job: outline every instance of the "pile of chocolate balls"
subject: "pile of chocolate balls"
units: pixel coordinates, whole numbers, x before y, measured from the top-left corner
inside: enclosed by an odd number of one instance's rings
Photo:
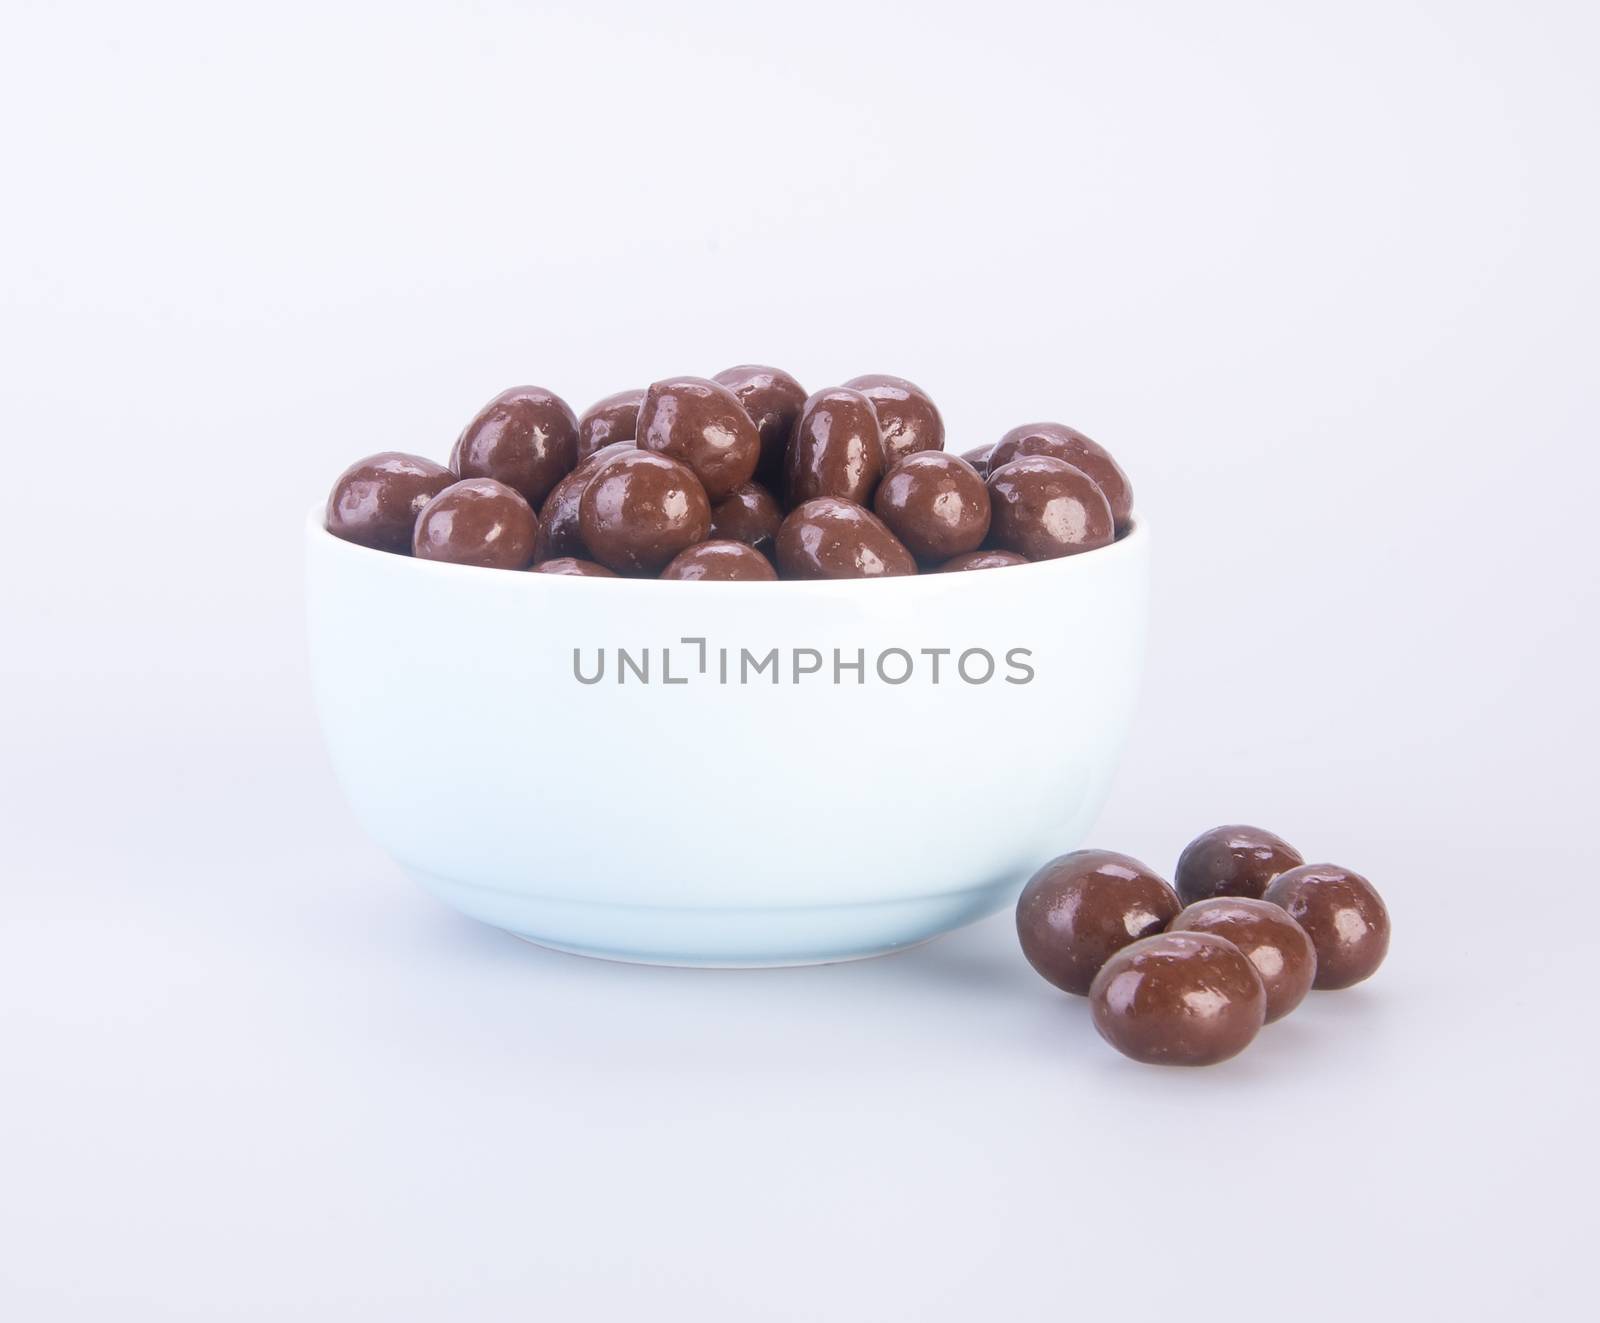
[[[436,561],[561,575],[713,580],[840,579],[996,568],[1081,553],[1111,543],[1131,527],[1132,488],[1118,463],[1093,440],[1059,423],[1015,427],[994,444],[956,455],[947,453],[941,414],[924,391],[898,376],[869,375],[808,395],[793,376],[773,367],[743,364],[707,378],[677,377],[606,397],[577,417],[561,398],[539,387],[517,387],[498,394],[464,427],[446,467],[415,455],[387,451],[361,460],[342,473],[328,499],[325,526],[340,539]]]
[[[1082,850],[1053,859],[1033,876],[1021,894],[1015,918],[1023,953],[1038,973],[1061,990],[1088,998],[1098,1033],[1125,1055],[1150,1064],[1205,1065],[1228,1060],[1250,1044],[1263,1026],[1294,1011],[1311,989],[1344,989],[1372,976],[1387,954],[1391,926],[1383,899],[1365,878],[1337,865],[1305,863],[1300,853],[1280,837],[1255,827],[1231,824],[1206,831],[1187,846],[1179,858],[1173,887],[1134,858],[1105,850]]]

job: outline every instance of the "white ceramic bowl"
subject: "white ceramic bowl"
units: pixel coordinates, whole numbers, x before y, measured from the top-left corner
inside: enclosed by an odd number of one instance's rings
[[[550,947],[639,962],[737,966],[831,961],[904,948],[1004,907],[1039,863],[1082,842],[1106,793],[1134,708],[1145,637],[1148,533],[1142,526],[1112,546],[1063,560],[995,570],[862,582],[721,583],[583,579],[453,566],[381,553],[331,537],[317,510],[307,522],[309,632],[315,693],[334,769],[365,829],[423,885],[460,911]]]

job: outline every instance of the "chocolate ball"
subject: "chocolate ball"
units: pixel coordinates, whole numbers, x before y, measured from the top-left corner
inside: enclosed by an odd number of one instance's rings
[[[784,518],[783,511],[769,491],[762,485],[753,481],[744,484],[713,508],[710,538],[744,542],[771,559],[775,554],[775,540]]]
[[[792,375],[771,366],[748,364],[732,367],[716,374],[713,380],[731,390],[756,426],[761,440],[761,455],[755,476],[767,487],[776,488],[782,484],[786,452],[806,396],[805,390]]]
[[[590,406],[578,419],[577,461],[582,461],[612,443],[635,440],[639,410],[645,394],[643,390],[634,389],[618,392],[607,396]]]
[[[728,540],[709,540],[692,546],[675,557],[659,577],[669,580],[760,581],[772,581],[778,578],[771,562],[762,554],[743,542]]]
[[[1127,475],[1104,448],[1076,429],[1058,423],[1044,422],[1025,425],[1009,430],[994,447],[990,459],[990,469],[998,468],[1024,455],[1049,455],[1062,460],[1086,473],[1104,493],[1110,506],[1118,533],[1127,529],[1131,518],[1132,490]]]
[[[1271,832],[1245,825],[1223,825],[1200,834],[1185,847],[1177,863],[1174,881],[1179,895],[1187,905],[1216,896],[1262,897],[1271,881],[1280,874],[1305,862],[1301,854],[1290,844]]]
[[[861,505],[868,504],[883,470],[883,455],[875,407],[866,396],[850,388],[836,387],[817,392],[807,399],[797,422],[786,458],[786,495],[791,508],[819,497],[831,497]]]
[[[577,420],[568,405],[555,394],[536,386],[514,387],[495,397],[469,422],[454,446],[450,467],[462,478],[492,478],[517,490],[535,509],[558,481],[573,468],[577,460]]]
[[[762,445],[755,425],[735,395],[727,387],[705,378],[679,377],[656,382],[648,388],[638,414],[637,442],[640,449],[662,454],[691,468],[711,501],[720,502],[753,476]]]
[[[788,514],[776,539],[777,562],[783,577],[793,579],[844,579],[912,575],[918,571],[910,552],[876,516],[857,504],[828,496],[807,501]]]
[[[703,488],[689,467],[661,454],[635,449],[610,458],[594,474],[580,498],[580,529],[583,542],[595,560],[623,574],[656,575],[681,551],[705,538],[710,527],[710,505]]]
[[[1390,920],[1384,901],[1365,877],[1332,864],[1306,864],[1283,873],[1269,885],[1263,899],[1284,908],[1308,933],[1317,953],[1317,967],[1314,988],[1331,990],[1347,988],[1370,977],[1384,961],[1390,943]]]
[[[409,555],[417,516],[431,499],[456,481],[456,475],[444,466],[413,455],[389,451],[369,456],[348,467],[335,482],[327,501],[324,526],[334,536],[375,549]]]
[[[413,554],[422,559],[493,568],[523,570],[533,563],[538,526],[536,516],[521,495],[509,486],[490,478],[459,480],[428,502],[418,517],[413,537]]]
[[[994,446],[987,445],[970,449],[961,453],[960,457],[968,462],[986,480],[989,472],[990,460]]]
[[[1301,1003],[1313,984],[1317,968],[1316,952],[1309,934],[1282,908],[1262,900],[1239,896],[1221,896],[1191,904],[1168,925],[1168,932],[1205,932],[1230,941],[1254,964],[1265,988],[1267,1023],[1281,1019]]]
[[[544,574],[577,577],[617,577],[613,571],[594,562],[579,558],[569,557],[559,557],[537,562],[532,568],[533,572]]]
[[[1107,545],[1114,540],[1114,527],[1109,505],[1100,489],[1080,470],[1054,457],[1038,455],[1020,458],[992,470],[988,483],[991,500],[991,542],[998,548],[1015,551],[1037,561],[1072,555]]]
[[[988,532],[990,521],[990,500],[984,481],[964,460],[940,451],[924,451],[907,455],[885,472],[874,495],[874,511],[920,561],[937,562],[978,549]]]
[[[547,496],[539,511],[539,537],[536,547],[536,560],[588,556],[580,530],[580,500],[583,492],[594,475],[610,457],[636,449],[632,439],[609,444],[579,463],[573,472],[562,478]]]
[[[873,402],[878,418],[885,466],[891,466],[912,453],[942,450],[944,445],[944,426],[938,410],[929,396],[917,386],[904,378],[881,374],[869,374],[854,378],[844,383],[846,387],[859,391]]]
[[[998,568],[1029,563],[1025,557],[1014,552],[998,550],[978,550],[954,557],[937,567],[939,572],[954,572]]]
[[[1168,884],[1139,861],[1119,853],[1102,850],[1080,850],[1054,858],[1037,871],[1023,889],[1016,910],[1017,931],[1025,957],[1040,975],[1063,991],[1086,996],[1096,975],[1112,954],[1138,939],[1160,932],[1182,909],[1178,897]]]
[[[1091,1013],[1097,1030],[1113,1047],[1135,1060],[1149,1064],[1195,1066],[1215,1064],[1235,1056],[1253,1041],[1266,1019],[1266,992],[1257,968],[1232,942],[1208,932],[1161,933],[1130,944],[1109,957],[1090,989]]]

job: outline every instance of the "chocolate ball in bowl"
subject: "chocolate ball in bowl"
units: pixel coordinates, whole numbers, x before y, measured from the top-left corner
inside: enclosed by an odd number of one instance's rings
[[[713,380],[729,389],[740,402],[758,430],[762,447],[755,476],[770,489],[782,484],[786,452],[808,393],[790,373],[771,366],[747,364],[733,367],[716,374]]]
[[[1265,988],[1267,1023],[1281,1019],[1300,1004],[1312,987],[1317,968],[1316,950],[1306,930],[1280,906],[1243,896],[1223,896],[1192,903],[1169,924],[1168,932],[1207,932],[1232,942],[1256,967]]]
[[[1100,488],[1081,470],[1048,455],[1025,456],[992,470],[988,483],[991,502],[991,543],[998,548],[1017,552],[1035,561],[1073,555],[1110,544],[1115,538],[1110,506]]]
[[[937,567],[938,572],[955,572],[999,568],[1029,563],[1026,557],[1014,552],[999,550],[978,550],[954,557]]]
[[[583,492],[594,475],[611,457],[637,449],[632,440],[611,443],[579,463],[573,472],[562,478],[547,496],[539,511],[540,527],[536,553],[537,561],[568,557],[587,557],[588,553],[582,539],[580,524],[580,503]]]
[[[538,525],[532,509],[517,491],[498,481],[483,478],[458,481],[433,498],[419,514],[413,536],[413,554],[419,558],[482,567],[521,570],[533,564]]]
[[[845,383],[846,387],[859,391],[873,402],[878,418],[885,467],[890,466],[912,453],[942,450],[944,445],[944,426],[938,410],[929,396],[912,382],[900,377],[883,374],[869,374],[853,378]]]
[[[863,505],[868,504],[884,468],[876,409],[866,395],[849,388],[837,387],[816,392],[805,402],[786,456],[785,493],[791,508],[820,497],[831,497]]]
[[[537,562],[532,568],[533,572],[545,574],[575,577],[618,577],[614,572],[594,562],[574,557],[558,557]]]
[[[580,497],[580,529],[583,542],[594,559],[621,574],[656,575],[681,551],[705,539],[710,527],[710,503],[699,481],[688,467],[663,455],[644,450],[634,450],[611,457],[595,473]]]
[[[941,562],[980,547],[990,527],[990,498],[983,479],[964,460],[938,450],[913,453],[893,465],[881,479],[874,497],[874,511],[921,562]]]
[[[1179,857],[1174,879],[1177,892],[1187,905],[1215,896],[1238,896],[1260,898],[1275,877],[1305,862],[1300,852],[1279,836],[1259,828],[1241,824],[1231,824],[1209,829],[1190,842]]]
[[[744,484],[713,508],[710,538],[743,542],[770,558],[775,557],[775,540],[784,518],[783,511],[771,493],[759,483],[752,481]]]
[[[1390,918],[1382,898],[1366,877],[1332,864],[1305,864],[1280,875],[1268,887],[1263,899],[1284,908],[1308,933],[1317,951],[1317,967],[1314,986],[1319,989],[1344,989],[1364,980],[1377,971],[1387,953],[1390,940]]]
[[[387,552],[410,554],[417,516],[428,501],[455,482],[457,476],[447,467],[417,456],[391,451],[366,457],[343,471],[332,489],[327,502],[324,523],[326,530],[341,539]]]
[[[880,519],[858,504],[832,497],[820,497],[800,505],[785,519],[776,541],[777,563],[785,579],[846,579],[912,575],[918,571],[913,556]]]
[[[577,463],[577,420],[569,406],[553,393],[538,387],[524,386],[506,390],[489,402],[465,428],[452,450],[451,467],[462,478],[492,478],[514,488],[535,509],[553,487]]]
[[[1266,993],[1256,966],[1232,943],[1210,933],[1176,932],[1152,936],[1130,944],[1109,957],[1089,990],[1093,1022],[1103,1038],[1124,1054],[1146,1064],[1195,1066],[1215,1064],[1235,1056],[1253,1041],[1266,1020]]]
[[[577,461],[582,461],[613,442],[635,440],[639,410],[645,394],[643,390],[635,389],[614,393],[591,405],[578,419]]]
[[[762,554],[743,542],[728,540],[707,540],[680,552],[660,575],[661,579],[674,580],[752,581],[771,581],[778,578],[771,562]]]
[[[1024,887],[1016,908],[1017,931],[1024,955],[1039,974],[1055,986],[1076,995],[1087,995],[1096,974],[1113,953],[1141,938],[1160,932],[1181,910],[1179,899],[1170,886],[1138,860],[1112,851],[1088,849],[1062,855],[1042,866]]]
[[[755,425],[733,392],[715,381],[693,377],[676,377],[651,384],[639,409],[636,441],[641,450],[662,454],[683,464],[693,471],[711,502],[720,502],[753,476],[760,453],[760,439]]]
[[[1085,472],[1105,494],[1119,534],[1129,526],[1132,508],[1132,489],[1126,474],[1108,451],[1081,432],[1059,423],[1045,422],[1024,425],[1010,430],[994,445],[989,462],[992,471],[1022,456],[1042,454],[1060,459]]]

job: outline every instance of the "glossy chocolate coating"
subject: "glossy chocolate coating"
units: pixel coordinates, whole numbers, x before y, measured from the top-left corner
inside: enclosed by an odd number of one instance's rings
[[[580,532],[592,558],[622,574],[656,575],[682,550],[705,539],[710,527],[710,505],[703,487],[688,467],[664,455],[634,449],[609,458],[590,479],[580,499]]]
[[[990,526],[990,499],[983,479],[964,460],[940,451],[922,451],[905,456],[884,474],[874,496],[874,511],[921,562],[942,562],[980,547]]]
[[[786,458],[786,495],[791,508],[819,497],[832,497],[862,505],[868,504],[884,468],[876,409],[865,395],[850,388],[836,387],[817,392],[805,401]]]
[[[514,387],[495,397],[469,422],[454,446],[450,467],[462,478],[493,478],[514,488],[536,509],[562,476],[571,471],[577,462],[577,421],[570,407],[555,394],[536,386]]]
[[[1017,931],[1024,955],[1041,977],[1067,992],[1086,996],[1097,973],[1114,952],[1142,938],[1160,932],[1182,909],[1177,895],[1168,884],[1139,861],[1119,853],[1102,850],[1080,850],[1054,858],[1035,873],[1021,893],[1016,910]]]
[[[635,389],[614,393],[594,403],[579,417],[576,456],[579,463],[611,443],[635,440],[640,406],[646,393],[642,390]]]
[[[533,572],[545,574],[578,577],[618,577],[613,571],[592,561],[573,557],[558,557],[538,562],[532,568]]]
[[[1112,954],[1094,980],[1090,993],[1092,1018],[1102,1037],[1130,1058],[1149,1064],[1197,1066],[1214,1064],[1233,1057],[1253,1041],[1265,1021],[1266,993],[1256,966],[1230,941],[1210,933],[1178,932],[1153,935]]]
[[[938,572],[957,572],[1005,567],[1029,563],[1026,557],[1014,552],[999,550],[978,550],[954,557],[937,567]]]
[[[1271,881],[1280,874],[1305,862],[1302,855],[1290,844],[1271,832],[1243,824],[1218,826],[1199,835],[1186,846],[1177,863],[1174,881],[1180,898],[1187,904],[1218,896],[1262,897]]]
[[[769,491],[757,482],[752,481],[744,484],[724,500],[713,507],[710,538],[739,541],[751,546],[769,558],[774,557],[776,536],[784,518],[783,511]]]
[[[711,501],[720,502],[753,476],[762,449],[758,430],[737,397],[727,387],[705,378],[679,377],[656,382],[648,388],[638,414],[637,442],[640,449],[662,454],[691,468]]]
[[[1118,533],[1129,525],[1132,508],[1132,489],[1126,474],[1105,448],[1077,430],[1058,423],[1044,422],[1024,425],[1010,430],[995,445],[990,457],[991,468],[998,468],[1024,455],[1043,454],[1061,459],[1086,473],[1106,495]]]
[[[538,526],[534,512],[518,492],[494,479],[479,478],[459,480],[431,500],[418,515],[413,540],[413,554],[419,558],[493,568],[523,570],[533,563]]]
[[[987,479],[989,472],[991,455],[994,449],[993,444],[970,449],[961,453],[960,457],[968,462],[983,477]]]
[[[762,554],[743,542],[728,540],[709,540],[695,545],[677,555],[661,574],[661,579],[678,580],[750,581],[772,581],[778,578],[771,562]]]
[[[992,507],[990,541],[996,547],[1017,552],[1035,561],[1072,555],[1112,543],[1114,536],[1113,518],[1105,496],[1087,475],[1061,460],[1048,456],[1025,456],[992,470],[988,483]]]
[[[915,560],[883,522],[863,507],[842,499],[823,497],[806,502],[788,514],[776,540],[777,562],[783,577],[791,579],[843,579],[909,575],[917,573]]]
[[[417,515],[432,498],[456,481],[456,475],[445,467],[424,458],[398,452],[381,452],[358,461],[341,474],[328,496],[324,525],[328,532],[342,539],[387,552],[410,554]]]
[[[778,368],[762,365],[747,364],[733,367],[716,374],[713,380],[731,390],[756,425],[761,441],[761,454],[755,475],[765,486],[775,489],[782,484],[785,458],[796,423],[807,396],[805,390],[794,377]]]
[[[611,443],[580,462],[572,472],[561,479],[546,498],[539,511],[539,536],[536,548],[536,561],[570,557],[587,557],[588,553],[582,539],[579,520],[581,496],[591,478],[608,459],[636,448],[632,440]]]
[[[1280,1019],[1299,1005],[1313,985],[1317,967],[1315,947],[1305,929],[1282,908],[1262,900],[1239,896],[1221,896],[1191,904],[1167,927],[1169,932],[1208,932],[1232,942],[1254,964],[1265,988],[1267,1023]]]
[[[1345,989],[1370,977],[1384,961],[1390,943],[1390,919],[1383,900],[1365,877],[1332,864],[1306,864],[1279,875],[1269,886],[1263,899],[1284,908],[1309,934],[1317,954],[1316,989]]]
[[[844,386],[861,392],[873,402],[878,418],[885,466],[891,466],[912,453],[942,450],[944,445],[944,426],[938,410],[929,396],[913,383],[903,378],[882,374],[868,374],[848,380]]]

